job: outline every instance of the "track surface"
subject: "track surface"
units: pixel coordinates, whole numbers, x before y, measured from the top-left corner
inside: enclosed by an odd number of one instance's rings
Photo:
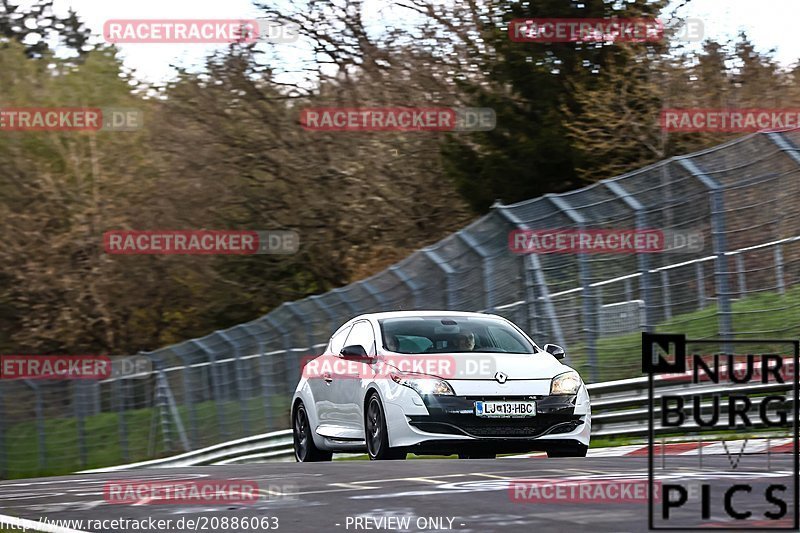
[[[467,532],[500,531],[571,532],[586,531],[635,532],[648,530],[648,507],[646,502],[592,501],[551,501],[536,503],[512,501],[509,483],[520,478],[598,480],[606,479],[647,480],[647,457],[592,457],[581,459],[513,458],[490,460],[416,460],[379,462],[351,461],[309,464],[279,463],[145,470],[0,482],[0,513],[36,521],[45,516],[51,519],[180,518],[278,516],[278,531],[450,531]],[[144,481],[202,479],[218,480],[235,478],[257,481],[262,489],[287,485],[298,492],[291,498],[265,496],[264,500],[248,504],[216,504],[212,505],[156,504],[123,505],[105,503],[102,488],[108,480],[139,480]],[[737,458],[721,456],[703,458],[703,481],[713,486],[712,521],[732,524],[722,509],[721,494],[731,483],[730,475],[753,486],[752,496],[740,495],[735,498],[742,508],[749,506],[759,515],[776,507],[764,502],[764,489],[769,482],[787,484],[788,520],[794,516],[792,455],[774,456],[744,455],[735,470],[730,463]],[[683,481],[700,472],[697,457],[677,456],[666,458],[666,471]],[[410,527],[388,527],[372,521],[355,528],[354,517],[377,519],[388,517],[410,517]],[[441,527],[416,520],[438,516]],[[763,529],[777,524],[761,521]],[[218,527],[207,531],[235,531]]]

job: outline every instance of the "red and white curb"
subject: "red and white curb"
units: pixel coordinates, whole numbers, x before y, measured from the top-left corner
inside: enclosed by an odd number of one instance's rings
[[[744,454],[765,453],[773,454],[792,453],[794,449],[793,439],[789,438],[761,439],[750,439],[679,442],[680,443],[654,443],[653,450],[654,455],[680,455],[685,456],[708,455]],[[646,444],[620,446],[589,449],[587,453],[587,457],[605,457],[636,456],[647,457],[649,450]],[[546,453],[542,452],[529,453],[531,454],[516,455],[508,458],[527,458],[546,457]]]

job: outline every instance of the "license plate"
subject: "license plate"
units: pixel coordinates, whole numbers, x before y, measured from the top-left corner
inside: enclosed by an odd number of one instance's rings
[[[475,401],[475,415],[481,417],[531,417],[536,416],[536,402],[532,401]]]

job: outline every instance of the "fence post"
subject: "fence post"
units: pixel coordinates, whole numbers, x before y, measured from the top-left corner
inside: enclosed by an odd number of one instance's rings
[[[190,358],[181,352],[187,349],[186,343],[183,343],[172,348],[172,352],[180,359],[182,368],[181,370],[184,389],[184,402],[188,412],[190,427],[190,447],[194,448],[199,445],[200,441],[198,430],[196,406],[194,400],[194,392],[191,386],[190,373],[192,371]],[[154,360],[154,368],[160,361]]]
[[[563,347],[569,353],[560,325],[546,282],[538,255],[533,253],[523,255],[524,267],[526,274],[526,283],[531,283],[528,293],[528,316],[536,320],[537,315],[536,308],[538,300],[542,300],[545,315],[549,321],[554,341]],[[515,229],[526,230],[530,228],[505,206],[496,201],[494,205],[496,212],[506,219]]]
[[[362,281],[358,282],[377,303],[378,307],[381,311],[385,311],[390,310],[388,307],[388,301],[386,297],[381,293],[374,288],[368,281]]]
[[[725,340],[731,339],[732,331],[732,314],[731,310],[727,260],[726,254],[727,250],[724,203],[724,187],[715,180],[706,174],[692,161],[688,159],[677,159],[677,161],[707,188],[709,192],[710,210],[714,253],[715,257],[715,283],[718,302],[718,307],[717,311],[720,337]],[[725,346],[725,351],[729,351],[729,347]]]
[[[599,370],[597,362],[596,343],[597,330],[596,323],[596,303],[593,288],[591,284],[591,270],[588,258],[586,253],[578,252],[579,279],[582,289],[582,317],[583,329],[587,348],[588,364],[592,381],[596,383],[599,379]],[[586,219],[579,213],[562,197],[552,194],[546,194],[545,197],[567,216],[577,227],[579,231],[586,231]]]
[[[274,415],[271,409],[271,399],[273,395],[271,380],[270,362],[268,357],[265,352],[265,345],[263,338],[266,333],[262,325],[256,322],[252,322],[241,325],[245,332],[255,340],[257,353],[259,354],[258,360],[259,370],[259,382],[261,390],[264,412],[265,429],[269,430],[275,427],[274,422]],[[253,328],[259,328],[254,333]]]
[[[88,457],[86,444],[85,423],[85,404],[84,383],[78,379],[71,382],[72,387],[73,405],[76,421],[77,436],[79,456],[81,466],[85,468],[87,464]]]
[[[667,269],[662,269],[660,273],[662,288],[662,301],[664,316],[664,320],[667,321],[671,319],[672,315],[671,308],[671,304],[670,291],[668,290],[669,284],[669,274]]]
[[[644,303],[645,321],[644,330],[648,332],[652,332],[655,325],[655,319],[652,310],[653,302],[651,273],[650,264],[650,258],[648,253],[637,253],[637,266],[640,277],[640,290]],[[619,183],[615,180],[602,182],[606,187],[626,204],[635,214],[635,226],[638,231],[647,229],[647,221],[645,207],[636,197],[632,195]]]
[[[207,347],[203,339],[193,339],[188,342],[198,347],[201,351],[205,353],[207,357],[209,365],[209,373],[211,380],[213,394],[214,398],[213,401],[217,418],[220,435],[224,440],[231,435],[228,429],[228,422],[221,408],[222,404],[223,396],[219,380],[219,369],[216,360],[216,356],[214,352]]]
[[[703,263],[702,261],[698,261],[695,265],[697,284],[698,300],[698,304],[700,309],[704,309],[706,304],[705,285]]]
[[[242,415],[242,435],[246,436],[250,435],[250,423],[249,410],[247,406],[247,399],[244,394],[244,384],[245,380],[242,374],[241,363],[242,365],[241,355],[238,343],[231,339],[230,335],[225,331],[218,331],[217,334],[230,346],[233,351],[234,359],[234,371],[236,378],[236,397],[239,403],[239,408]]]
[[[25,384],[34,391],[35,397],[35,409],[38,449],[38,464],[41,470],[45,470],[47,466],[46,443],[46,434],[44,424],[43,404],[40,386],[31,380],[24,380]]]
[[[309,297],[310,301],[315,304],[318,308],[322,310],[328,318],[329,322],[329,330],[328,337],[334,333],[340,324],[337,323],[337,318],[331,310],[329,306],[320,295],[314,295]]]
[[[123,462],[128,462],[130,459],[127,424],[126,417],[126,403],[127,395],[124,377],[120,376],[113,381],[112,389],[112,393],[115,398],[115,402],[118,416],[118,437],[121,453],[121,458]]]
[[[774,247],[774,256],[776,276],[776,283],[778,291],[781,296],[785,295],[784,270],[783,258],[781,245],[779,244]]]
[[[0,479],[5,478],[7,471],[6,437],[7,429],[5,425],[6,416],[5,414],[3,392],[3,383],[0,381]]]
[[[403,284],[407,286],[414,302],[415,309],[419,309],[423,307],[420,296],[422,295],[420,286],[397,265],[392,265],[388,270],[398,278]]]
[[[739,294],[740,299],[746,297],[746,282],[744,260],[741,252],[735,255],[735,260],[737,267],[737,275]]]
[[[308,343],[308,349],[306,355],[315,355],[314,344],[314,337],[310,327],[306,326],[307,317],[295,308],[295,302],[290,302],[283,305],[297,318],[298,324],[301,324],[305,331],[306,342]],[[293,390],[297,383],[299,382],[301,369],[300,368],[302,361],[302,356],[294,355],[301,353],[296,351],[289,355],[294,362],[288,376],[290,390]]]
[[[290,364],[294,363],[292,355],[292,343],[290,338],[288,332],[282,329],[276,320],[272,317],[270,313],[263,318],[273,327],[273,329],[281,335],[284,348],[284,361],[287,366]],[[285,372],[287,373],[280,382],[284,389],[279,391],[282,393],[288,393],[287,386],[289,369],[285,367]],[[273,363],[273,371],[272,375],[275,376],[276,372],[274,372],[274,360]]]
[[[495,304],[494,300],[493,273],[492,259],[487,251],[485,251],[472,235],[468,234],[464,229],[455,233],[456,237],[460,239],[463,243],[477,254],[481,259],[481,266],[484,295],[484,302],[485,310],[490,312],[494,311]]]
[[[445,274],[446,290],[446,305],[448,310],[455,310],[455,300],[452,275],[455,273],[455,269],[446,262],[431,248],[426,248],[421,251]]]

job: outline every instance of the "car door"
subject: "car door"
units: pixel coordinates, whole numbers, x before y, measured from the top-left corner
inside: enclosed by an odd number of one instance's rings
[[[319,421],[320,426],[330,426],[335,424],[337,412],[333,394],[334,380],[334,369],[339,361],[338,355],[352,327],[348,325],[339,330],[332,336],[327,349],[318,362],[312,374],[307,376],[309,385],[314,398],[315,408]],[[319,434],[326,434],[323,427]]]
[[[348,434],[356,434],[360,439],[364,437],[363,429],[362,380],[372,375],[372,364],[368,361],[349,359],[345,363],[346,375],[334,376],[333,392],[338,411],[337,420],[348,429]],[[367,355],[374,357],[376,353],[375,333],[371,321],[363,320],[354,324],[345,342],[345,346],[360,345]]]

